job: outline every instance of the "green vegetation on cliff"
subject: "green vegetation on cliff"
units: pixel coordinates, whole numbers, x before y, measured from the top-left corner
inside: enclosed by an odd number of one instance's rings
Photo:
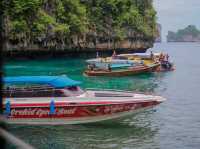
[[[187,28],[181,29],[176,32],[169,31],[167,37],[167,41],[170,42],[199,42],[200,40],[200,30],[199,30],[193,25],[188,25],[190,26],[185,27]]]
[[[7,41],[13,45],[19,45],[23,47],[29,47],[29,45],[36,45],[45,48],[51,47],[62,48],[85,47],[89,47],[90,41],[94,46],[99,42],[117,42],[129,38],[134,41],[138,39],[153,42],[156,35],[156,13],[152,5],[152,0],[10,0],[8,1],[4,0],[6,5],[5,16],[4,15],[5,30]]]

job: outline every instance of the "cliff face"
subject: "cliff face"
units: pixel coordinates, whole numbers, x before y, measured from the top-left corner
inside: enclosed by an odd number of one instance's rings
[[[152,47],[156,34],[156,13],[153,8],[152,4],[152,0],[109,0],[107,1],[97,0],[26,0],[11,0],[5,3],[5,8],[7,8],[4,13],[4,22],[6,42],[5,46],[7,50],[19,50],[23,49],[30,50],[42,50],[56,49],[60,50],[75,49],[79,50],[92,49],[145,49]]]
[[[161,24],[156,23],[158,24],[156,25],[157,33],[156,37],[155,42],[162,42],[162,36],[161,31],[162,33],[162,28]]]
[[[200,32],[195,26],[191,25],[190,25],[184,29],[179,30],[176,32],[169,31],[167,37],[167,41],[170,42],[200,42]]]

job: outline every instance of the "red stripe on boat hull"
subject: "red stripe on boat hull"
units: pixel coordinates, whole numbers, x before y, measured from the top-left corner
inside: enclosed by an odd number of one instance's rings
[[[142,102],[134,103],[136,102],[128,103],[118,103],[112,104],[106,105],[108,104],[102,105],[94,105],[94,102],[93,105],[84,105],[58,106],[56,103],[55,110],[55,114],[50,114],[50,107],[25,107],[11,106],[10,115],[6,117],[9,119],[34,119],[59,118],[69,118],[69,119],[73,118],[78,118],[91,117],[108,115],[120,113],[127,112],[140,109],[154,106],[160,103],[161,102],[155,101],[150,101],[146,102]]]

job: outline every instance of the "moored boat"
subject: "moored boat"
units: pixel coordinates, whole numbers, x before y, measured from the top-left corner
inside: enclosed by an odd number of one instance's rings
[[[109,57],[105,58],[98,58],[90,59],[86,60],[87,63],[92,64],[104,63],[105,64],[109,63],[110,64],[133,64],[134,62],[130,60],[126,59],[120,59]]]
[[[129,115],[141,110],[152,107],[159,104],[165,100],[163,97],[151,95],[139,94],[131,92],[122,91],[104,90],[87,90],[83,91],[79,86],[80,82],[72,80],[67,77],[63,76],[21,76],[19,77],[6,77],[3,79],[4,85],[3,94],[3,98],[4,114],[6,118],[8,123],[17,124],[45,125],[52,125],[75,124],[88,123],[102,121],[111,119],[120,118]]]
[[[109,67],[112,68],[120,68],[131,67],[137,65],[137,63],[132,62],[134,61],[129,60],[115,59],[111,57],[106,57],[108,58],[97,58],[86,60],[87,64],[88,62],[88,66],[91,70],[91,68],[93,69],[97,68],[98,69],[108,69]]]
[[[133,67],[129,67],[125,69],[121,69],[111,70],[113,69],[107,70],[108,69],[102,70],[104,69],[86,70],[84,73],[85,75],[90,76],[110,76],[114,77],[119,76],[127,76],[140,74],[144,73],[151,72],[155,71],[159,66],[159,64],[155,63],[156,64],[146,65],[138,65]]]
[[[140,53],[124,54],[120,54],[116,56],[120,59],[126,59],[131,60],[135,62],[137,61],[141,61],[142,60],[145,65],[150,65],[155,63],[159,63],[161,65],[154,71],[159,72],[171,71],[175,70],[175,67],[173,63],[169,60],[169,55],[166,53],[161,53],[163,52],[159,53],[160,52],[155,53],[151,52],[152,53]]]

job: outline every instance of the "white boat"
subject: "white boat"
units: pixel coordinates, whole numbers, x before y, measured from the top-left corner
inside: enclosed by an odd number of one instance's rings
[[[160,68],[159,66],[157,70],[156,68],[156,72],[160,72],[171,71],[175,70],[175,66],[174,66],[173,62],[169,61],[168,57],[169,59],[169,57],[167,53],[161,53],[157,52],[157,53],[139,53],[123,54],[117,55],[118,58],[126,58],[130,60],[133,60],[135,62],[139,59],[140,62],[141,60],[145,63],[144,64],[148,66],[152,64],[158,63],[160,64]],[[152,54],[153,54],[153,58],[152,59]],[[168,58],[166,58],[167,56]]]
[[[143,59],[151,59],[151,53],[131,53],[127,54],[122,54],[116,55],[121,58],[123,57],[125,58],[129,58],[133,57],[138,58],[136,57]],[[153,53],[153,54],[155,57],[159,57],[161,53],[155,53],[157,52]]]
[[[160,96],[149,95],[123,91],[103,90],[83,90],[78,86],[80,82],[72,80],[64,76],[21,76],[19,77],[6,77],[3,79],[5,86],[3,90],[3,96],[4,114],[8,123],[15,124],[45,125],[55,125],[74,124],[78,124],[96,122],[119,118],[130,115],[134,113],[144,109],[151,108],[166,100]]]

